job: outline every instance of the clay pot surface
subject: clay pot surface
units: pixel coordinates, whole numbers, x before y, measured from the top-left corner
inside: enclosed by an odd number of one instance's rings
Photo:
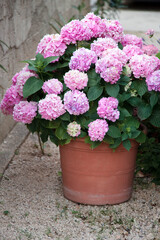
[[[72,201],[85,204],[96,205],[115,204],[124,202],[131,198],[134,174],[138,145],[135,140],[131,140],[132,147],[129,152],[124,148],[122,144],[114,151],[110,148],[108,144],[103,143],[93,150],[90,147],[90,145],[85,143],[83,139],[78,139],[70,141],[70,143],[60,147],[60,153],[62,173],[63,187],[64,196]]]

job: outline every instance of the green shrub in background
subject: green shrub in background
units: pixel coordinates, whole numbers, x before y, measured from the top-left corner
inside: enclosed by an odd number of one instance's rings
[[[137,171],[141,171],[146,175],[144,176],[152,177],[154,183],[160,185],[160,130],[157,128],[156,128],[149,126],[148,131],[148,135],[145,143],[141,144],[139,147],[137,159]]]

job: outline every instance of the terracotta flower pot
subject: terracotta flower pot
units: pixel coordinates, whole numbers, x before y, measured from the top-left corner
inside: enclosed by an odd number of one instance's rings
[[[103,143],[93,150],[90,147],[90,145],[85,143],[83,139],[72,140],[69,144],[60,147],[60,153],[62,173],[63,185],[63,191],[66,198],[79,203],[95,205],[114,204],[121,203],[130,199],[132,193],[132,189],[138,144],[133,140],[130,141],[132,146],[129,152],[124,148],[122,144],[117,148],[115,152],[105,143]]]

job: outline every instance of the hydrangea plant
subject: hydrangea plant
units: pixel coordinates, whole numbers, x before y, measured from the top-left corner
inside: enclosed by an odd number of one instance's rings
[[[53,34],[44,36],[37,46],[36,55],[35,59],[24,61],[27,65],[12,78],[12,86],[6,92],[0,106],[1,110],[4,114],[11,114],[16,121],[25,123],[32,133],[37,132],[44,143],[49,139],[57,145],[63,145],[68,143],[73,139],[78,138],[82,138],[94,148],[103,142],[108,143],[111,148],[116,149],[121,143],[129,151],[131,147],[130,139],[134,139],[139,143],[145,142],[146,135],[143,132],[143,124],[150,124],[156,127],[160,127],[160,62],[159,57],[149,53],[144,46],[142,39],[134,35],[128,34],[124,34],[121,24],[116,20],[112,20],[102,19],[92,13],[88,13],[82,20],[73,20],[64,26],[61,30],[60,34]]]

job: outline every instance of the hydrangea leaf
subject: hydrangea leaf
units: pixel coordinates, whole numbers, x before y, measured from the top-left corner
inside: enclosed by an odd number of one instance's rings
[[[42,87],[44,82],[42,82],[44,81],[35,77],[30,77],[25,83],[23,89],[23,97],[26,98],[39,91]]]

